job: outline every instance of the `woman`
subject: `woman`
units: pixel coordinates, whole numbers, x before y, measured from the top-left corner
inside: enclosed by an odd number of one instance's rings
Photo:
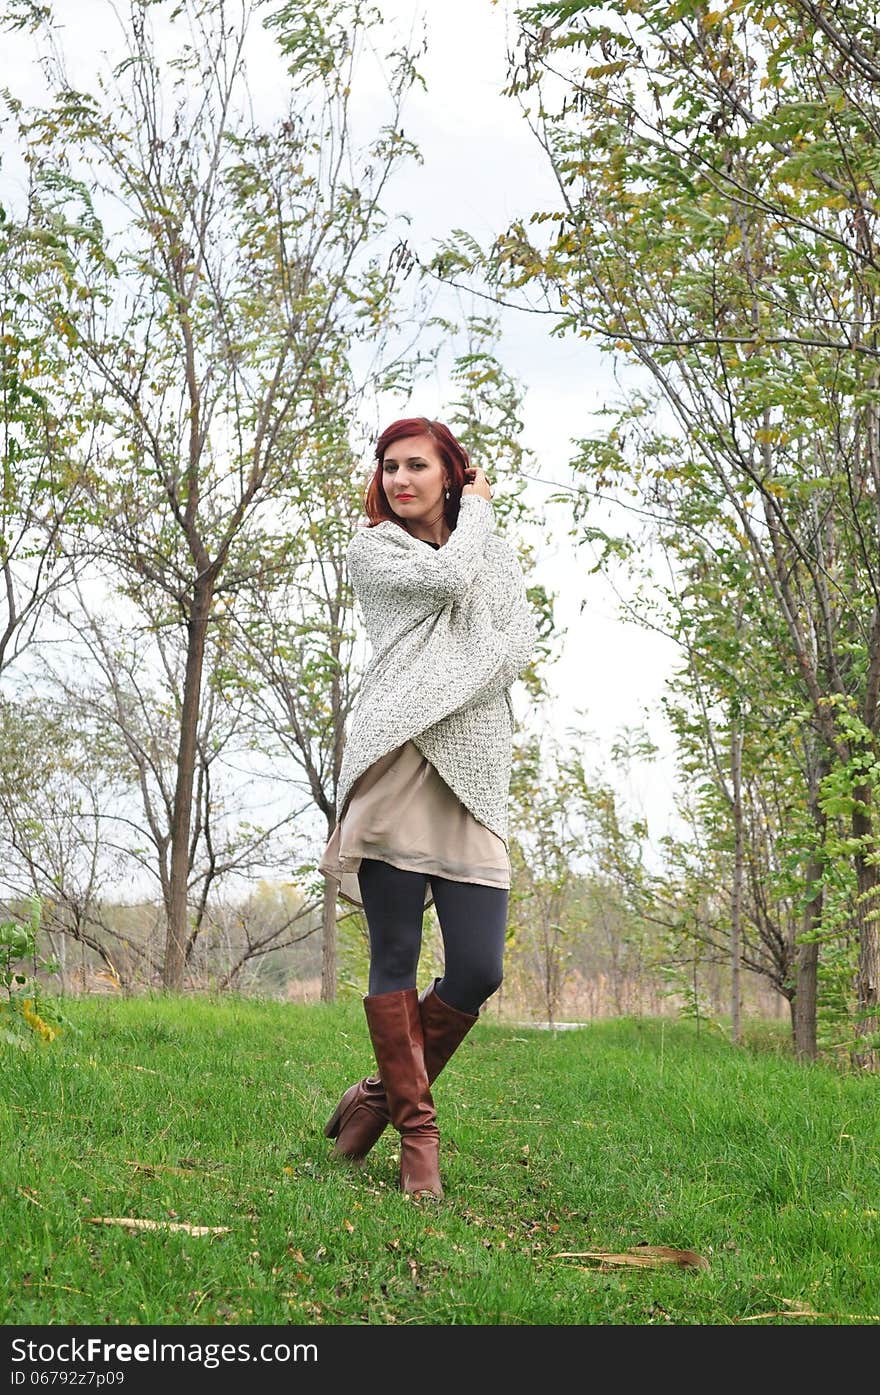
[[[363,1159],[390,1121],[401,1136],[399,1188],[412,1195],[443,1196],[439,1172],[439,1134],[430,1086],[474,1024],[482,1006],[501,983],[510,872],[506,833],[513,718],[509,687],[531,658],[536,633],[518,560],[509,545],[495,532],[490,484],[446,426],[419,417],[396,422],[382,433],[376,445],[376,468],[364,500],[369,521],[353,537],[347,552],[349,571],[373,650],[347,734],[338,790],[339,820],[318,866],[340,882],[340,895],[365,909],[370,941],[369,993],[363,1004],[379,1072],[347,1089],[324,1131],[343,1157]],[[415,989],[424,908],[434,899],[444,945],[444,973],[419,997]]]

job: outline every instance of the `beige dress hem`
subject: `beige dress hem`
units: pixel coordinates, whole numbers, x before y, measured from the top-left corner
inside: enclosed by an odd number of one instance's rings
[[[398,868],[451,880],[510,889],[510,865],[506,843],[469,812],[411,740],[375,762],[356,782],[342,816],[328,842],[317,867],[337,882],[340,897],[356,907],[362,906],[357,874],[363,857],[384,861]],[[432,905],[433,895],[429,880],[425,893],[425,907]]]

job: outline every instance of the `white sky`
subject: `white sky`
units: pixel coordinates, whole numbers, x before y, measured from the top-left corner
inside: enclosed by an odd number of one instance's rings
[[[593,413],[620,396],[610,359],[585,340],[558,341],[549,336],[547,317],[508,312],[502,315],[501,361],[524,387],[524,444],[534,452],[536,472],[545,483],[530,483],[530,500],[551,522],[552,538],[541,543],[536,578],[557,594],[557,618],[568,631],[549,683],[554,696],[545,717],[561,733],[578,720],[594,734],[587,763],[619,789],[627,811],[648,817],[652,845],[666,830],[682,831],[674,814],[672,746],[659,705],[666,678],[678,656],[671,642],[620,618],[618,598],[604,577],[586,574],[595,559],[591,548],[576,552],[563,511],[545,508],[554,484],[569,481],[570,442],[600,425]],[[379,0],[389,35],[397,25],[403,39],[427,25],[428,49],[419,66],[427,82],[427,93],[414,88],[404,114],[404,130],[420,147],[424,162],[397,180],[392,197],[411,215],[409,243],[423,261],[454,226],[468,229],[481,242],[499,233],[513,217],[556,203],[544,156],[512,98],[503,97],[510,19],[507,5],[486,0]],[[88,85],[104,44],[113,49],[116,29],[109,0],[60,0],[55,9],[65,26],[64,42],[73,81]],[[269,118],[284,105],[286,82],[269,38],[255,33],[249,65],[251,87],[259,114]],[[42,86],[33,58],[32,39],[5,38],[0,81],[26,100],[41,100]],[[622,727],[644,725],[662,753],[651,765],[634,764],[628,780],[613,770],[606,754]],[[446,383],[428,384],[395,415],[442,416]],[[360,95],[366,128],[374,128],[382,94],[375,82]],[[451,292],[442,291],[437,305],[455,319],[471,307]],[[15,166],[7,159],[0,173],[0,195]],[[595,521],[619,527],[623,520],[607,512]],[[525,714],[524,693],[515,688],[517,712]],[[491,461],[481,462],[491,476]]]

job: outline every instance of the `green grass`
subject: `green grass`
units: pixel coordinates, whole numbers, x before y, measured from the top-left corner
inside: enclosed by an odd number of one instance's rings
[[[880,1080],[797,1066],[772,1044],[736,1051],[715,1033],[684,1024],[622,1019],[557,1033],[480,1022],[435,1086],[442,1136],[443,1203],[415,1203],[396,1192],[395,1134],[389,1129],[363,1169],[335,1160],[321,1130],[343,1087],[373,1065],[361,1005],[295,1006],[230,998],[69,1001],[66,1010],[77,1031],[27,1053],[5,1050],[0,1058],[4,1254],[0,1319],[4,1324],[727,1324],[741,1322],[857,1323],[880,1316]],[[560,1252],[624,1249],[642,1243],[698,1250],[710,1269],[604,1269]],[[200,1237],[93,1225],[88,1218],[128,1216],[230,1227],[225,1234]],[[816,1316],[785,1317],[808,1307]]]

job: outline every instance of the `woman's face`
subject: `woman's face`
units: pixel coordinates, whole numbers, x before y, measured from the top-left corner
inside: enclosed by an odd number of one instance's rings
[[[386,450],[383,461],[382,481],[388,503],[395,514],[405,522],[434,521],[445,505],[446,473],[442,458],[433,440],[426,433],[396,440]]]

